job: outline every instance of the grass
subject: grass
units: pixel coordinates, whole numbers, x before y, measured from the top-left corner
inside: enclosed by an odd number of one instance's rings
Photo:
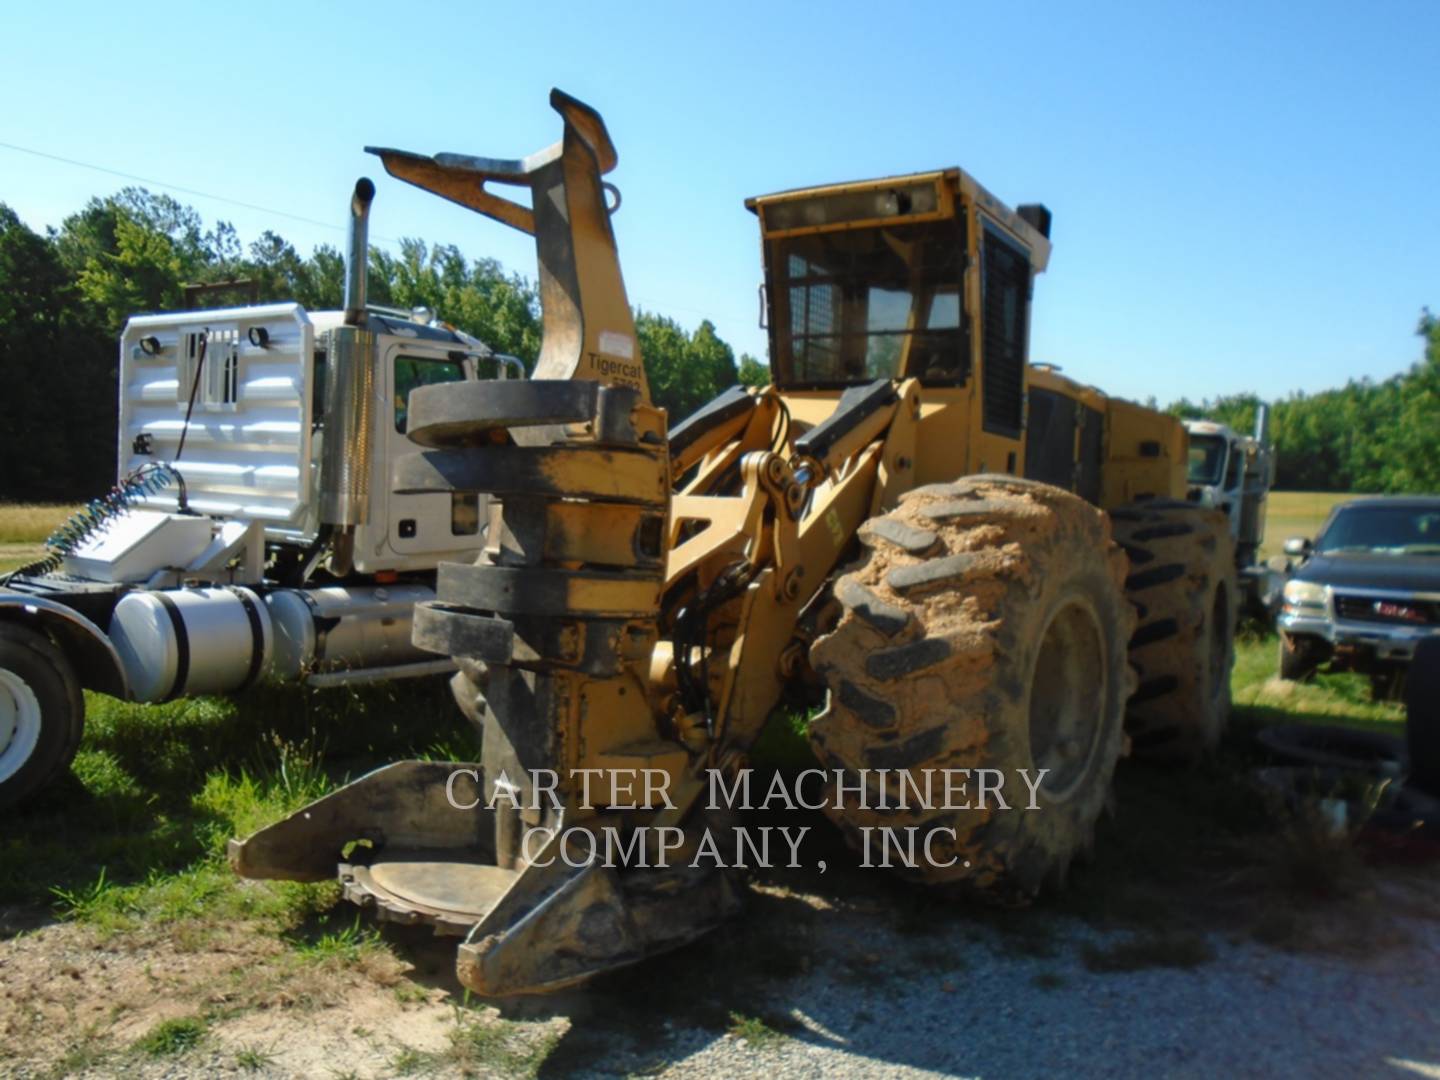
[[[0,545],[9,544],[40,545],[61,524],[79,509],[79,505],[30,503],[0,503]]]
[[[1252,629],[1243,629],[1236,643],[1236,659],[1232,679],[1232,696],[1239,720],[1253,724],[1288,722],[1338,723],[1403,734],[1404,708],[1398,702],[1371,702],[1369,681],[1366,677],[1350,673],[1317,675],[1307,683],[1282,682],[1278,677],[1278,641],[1274,634],[1258,634]]]
[[[738,1012],[731,1012],[728,1033],[741,1040],[753,1049],[762,1050],[772,1048],[786,1039],[786,1034],[777,1028],[793,1026],[793,1022],[778,1022],[772,1017],[751,1016]]]
[[[377,764],[438,749],[473,753],[467,726],[458,716],[442,680],[353,691],[309,691],[299,688],[261,688],[236,700],[203,698],[142,707],[87,693],[87,730],[71,776],[25,808],[0,839],[0,903],[47,904],[63,917],[115,933],[140,925],[203,918],[217,921],[257,919],[284,933],[334,903],[339,892],[333,883],[241,882],[225,863],[225,844],[279,818]],[[364,946],[363,935],[352,928],[331,928],[329,937],[295,943],[300,952],[346,951]]]
[[[462,1021],[450,1032],[448,1048],[441,1055],[441,1062],[458,1067],[462,1074],[469,1075],[480,1069],[497,1069],[509,1076],[534,1077],[555,1048],[557,1040],[551,1035],[532,1036],[519,1025],[496,1019]]]
[[[198,1046],[204,1040],[208,1027],[207,1021],[200,1017],[180,1017],[161,1022],[135,1043],[135,1050],[152,1057],[162,1057],[182,1054]]]
[[[441,1051],[424,1051],[408,1046],[400,1047],[390,1059],[390,1068],[399,1076],[428,1075],[438,1071],[457,1072],[463,1076],[502,1076],[525,1080],[535,1077],[546,1064],[560,1039],[550,1032],[532,1033],[523,1025],[492,1016],[476,1017],[457,1007],[455,1024],[449,1033],[447,1046]]]
[[[381,936],[375,928],[361,924],[361,917],[357,912],[352,923],[337,930],[320,929],[319,935],[307,940],[304,936],[293,937],[295,953],[303,960],[319,963],[338,962],[344,964],[357,964],[365,954],[373,952],[381,947]]]
[[[237,1051],[235,1057],[236,1066],[245,1071],[260,1071],[275,1065],[275,1059],[273,1054],[255,1047],[244,1047]]]
[[[69,504],[0,503],[0,574],[37,560],[44,555],[43,543],[79,506]]]

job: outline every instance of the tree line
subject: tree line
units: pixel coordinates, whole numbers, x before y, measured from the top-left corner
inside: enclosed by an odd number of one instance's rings
[[[94,498],[113,484],[116,456],[118,335],[132,314],[182,309],[188,285],[212,285],[201,306],[295,300],[311,310],[338,309],[343,302],[344,256],[338,248],[324,243],[304,257],[277,232],[267,231],[246,247],[226,221],[208,228],[197,210],[168,196],[133,187],[91,202],[43,235],[27,227],[9,207],[0,202],[0,409],[0,500],[72,501]],[[369,301],[408,310],[421,306],[501,352],[517,356],[532,368],[540,349],[540,301],[534,284],[490,259],[469,259],[455,246],[404,238],[395,252],[372,246],[369,257]],[[736,382],[766,383],[769,369],[748,354],[738,358],[708,319],[692,330],[653,312],[636,311],[636,329],[655,401],[680,418]]]
[[[131,314],[180,309],[188,286],[245,281],[258,302],[294,300],[313,310],[336,309],[343,301],[344,258],[338,248],[324,243],[304,257],[278,233],[268,230],[246,247],[231,224],[221,221],[208,228],[198,211],[166,195],[132,187],[90,203],[43,234],[28,228],[6,204],[0,208],[0,500],[88,500],[111,486],[116,465],[117,335]],[[1277,488],[1366,492],[1440,491],[1440,320],[1425,311],[1418,331],[1426,340],[1424,359],[1407,372],[1379,382],[1361,380],[1315,394],[1297,393],[1271,404],[1271,429],[1278,453]],[[489,258],[470,259],[456,247],[405,238],[394,253],[375,246],[370,253],[370,300],[405,309],[424,305],[442,319],[532,366],[540,348],[540,303],[533,283]],[[664,316],[637,310],[636,328],[654,399],[678,419],[730,385],[766,383],[769,368],[748,354],[738,357],[707,319],[692,331]],[[1259,398],[1238,393],[1196,403],[1183,399],[1168,406],[1175,416],[1215,418],[1245,432],[1252,429]],[[204,306],[234,302],[222,290]]]
[[[1424,340],[1424,357],[1407,371],[1381,381],[1351,380],[1344,387],[1308,394],[1299,392],[1269,403],[1270,431],[1277,453],[1277,489],[1366,493],[1440,493],[1440,320],[1425,309],[1416,331]],[[1235,394],[1195,403],[1181,398],[1167,410],[1181,418],[1213,418],[1245,433],[1253,431],[1260,399],[1255,394]]]

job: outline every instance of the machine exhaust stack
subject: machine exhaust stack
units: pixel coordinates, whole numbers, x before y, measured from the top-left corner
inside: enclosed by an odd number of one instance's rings
[[[367,520],[371,468],[373,459],[374,333],[366,328],[366,280],[368,257],[368,218],[375,187],[367,177],[356,182],[352,200],[345,291],[345,324],[331,331],[323,421],[324,425],[321,471],[320,521],[340,529],[333,546],[332,569],[342,572],[348,569],[351,530]]]

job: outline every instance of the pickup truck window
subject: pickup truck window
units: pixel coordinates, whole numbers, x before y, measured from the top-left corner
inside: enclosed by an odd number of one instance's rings
[[[1316,549],[1321,554],[1344,552],[1366,552],[1403,555],[1440,555],[1440,510],[1425,508],[1362,506],[1341,509],[1317,540]]]

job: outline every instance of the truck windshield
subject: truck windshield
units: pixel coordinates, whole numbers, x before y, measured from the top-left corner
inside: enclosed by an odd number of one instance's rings
[[[1224,474],[1226,454],[1226,441],[1221,435],[1190,434],[1188,472],[1188,482],[1193,485],[1218,485]]]
[[[964,382],[969,368],[967,324],[960,295],[965,244],[961,228],[954,220],[883,228],[865,228],[780,238],[769,241],[768,262],[773,316],[774,369],[780,385],[842,385],[910,375],[941,382]]]
[[[1372,505],[1347,507],[1340,510],[1318,539],[1316,549],[1320,554],[1331,554],[1346,552],[1409,555],[1440,555],[1440,507],[1389,507]]]

